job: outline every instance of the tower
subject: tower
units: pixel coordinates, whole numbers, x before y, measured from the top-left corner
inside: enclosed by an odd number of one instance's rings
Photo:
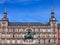
[[[7,15],[6,4],[5,2],[4,10],[4,14],[2,20],[8,21]]]
[[[7,15],[7,11],[6,7],[7,3],[5,1],[4,10],[4,11],[2,19],[2,26],[6,26],[4,27],[8,26],[8,20]]]
[[[57,31],[58,33],[57,22],[57,21],[54,15],[54,7],[52,7],[51,13],[50,24],[51,31],[51,35],[54,35],[54,37],[53,41],[54,39],[54,44],[57,44],[58,42],[58,37],[55,37],[55,35],[58,35]],[[51,36],[51,40],[52,38],[53,36]]]
[[[51,13],[50,24],[50,25],[54,27],[57,26],[57,21],[54,15],[54,7],[52,5]]]
[[[54,7],[52,7],[51,13],[51,17],[50,21],[56,21],[56,19],[54,15]]]

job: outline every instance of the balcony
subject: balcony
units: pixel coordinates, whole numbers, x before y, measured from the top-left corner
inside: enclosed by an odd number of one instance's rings
[[[31,45],[38,44],[39,44],[36,40],[32,42],[26,42],[22,40],[0,40],[0,44],[6,45],[4,44],[8,45],[12,44],[11,45],[21,44],[24,45],[29,44],[27,45],[33,44]]]

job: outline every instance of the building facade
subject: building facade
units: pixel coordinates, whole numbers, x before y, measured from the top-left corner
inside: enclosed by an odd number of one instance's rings
[[[58,45],[59,44],[60,40],[57,39],[60,39],[60,29],[56,19],[54,15],[54,10],[52,9],[52,11],[51,11],[51,17],[50,19],[49,22],[44,22],[42,23],[42,22],[11,22],[8,20],[8,18],[7,18],[7,11],[6,11],[6,8],[4,9],[4,15],[0,21],[0,45]],[[59,32],[59,33],[58,33]],[[59,34],[59,35],[58,35]]]
[[[58,45],[60,45],[60,25],[58,24],[59,25],[58,28]]]

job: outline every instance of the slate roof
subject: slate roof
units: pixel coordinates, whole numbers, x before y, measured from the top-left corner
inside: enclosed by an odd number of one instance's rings
[[[44,23],[36,22],[9,22],[9,26],[26,26],[30,25],[31,26],[49,26],[49,23],[48,22]]]

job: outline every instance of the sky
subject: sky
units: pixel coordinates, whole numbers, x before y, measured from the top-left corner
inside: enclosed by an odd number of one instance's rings
[[[55,14],[54,14],[56,18],[58,21],[59,24],[60,22],[60,0],[0,0],[0,20],[2,18],[4,14],[3,15],[4,11],[4,7],[6,5],[4,5],[6,1],[7,3],[6,7],[7,11],[7,15],[10,22],[49,22],[51,16],[51,12],[52,4],[54,6],[54,10]]]

